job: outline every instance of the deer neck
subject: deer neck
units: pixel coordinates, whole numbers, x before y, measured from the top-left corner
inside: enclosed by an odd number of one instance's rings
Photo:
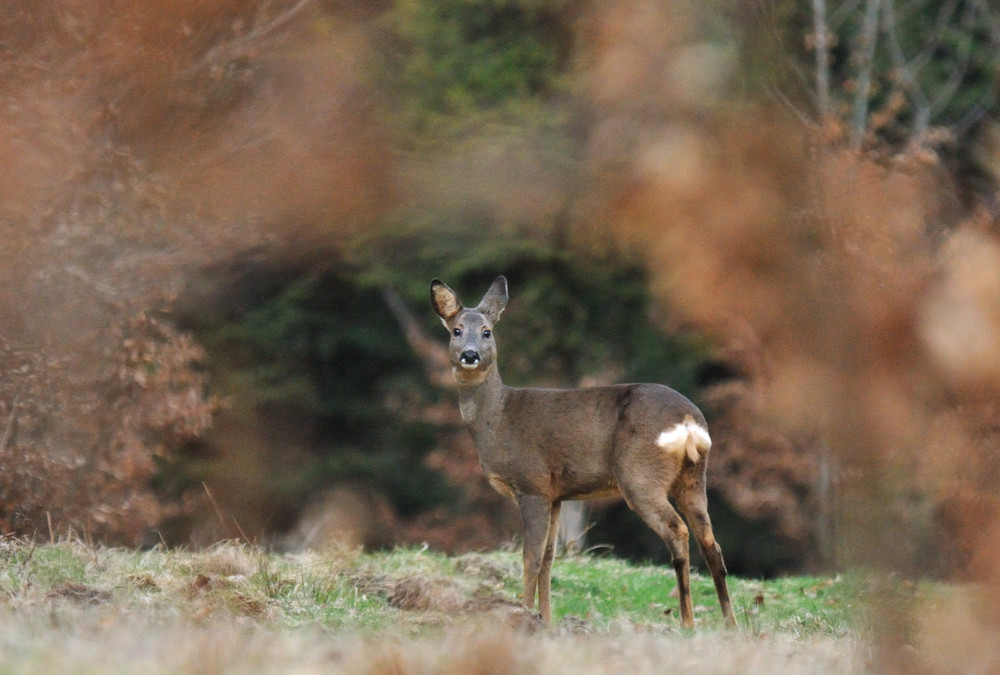
[[[481,429],[489,425],[489,421],[499,414],[502,407],[502,402],[504,387],[497,369],[494,365],[485,380],[478,384],[472,385],[459,384],[459,404],[462,420],[472,431],[474,435]]]

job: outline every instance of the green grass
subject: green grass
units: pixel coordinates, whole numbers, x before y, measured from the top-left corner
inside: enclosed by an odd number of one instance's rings
[[[730,578],[730,589],[740,626],[737,631],[725,630],[710,577],[693,574],[696,630],[680,630],[673,572],[669,567],[631,565],[613,558],[574,556],[557,558],[553,571],[553,626],[544,629],[516,606],[522,580],[519,552],[478,553],[452,557],[414,548],[368,554],[350,549],[288,556],[229,542],[204,551],[162,550],[136,551],[63,542],[43,545],[0,539],[0,673],[53,671],[92,672],[270,672],[328,670],[351,672],[441,672],[445,665],[460,673],[465,658],[479,662],[474,650],[503,649],[510,664],[531,653],[528,673],[547,662],[548,672],[616,672],[624,667],[609,654],[634,651],[636,673],[657,672],[659,651],[698,666],[700,657],[723,654],[744,672],[765,672],[772,657],[791,673],[798,658],[807,672],[861,672],[872,631],[858,594],[861,584],[840,578],[794,577],[767,581]],[[745,668],[748,659],[760,661],[759,668]]]
[[[408,549],[374,553],[351,551],[287,556],[244,545],[228,543],[200,552],[154,550],[144,551],[89,547],[70,542],[42,545],[7,540],[0,552],[0,595],[9,609],[46,601],[53,606],[85,600],[149,614],[186,612],[215,617],[247,616],[270,625],[291,628],[312,625],[338,630],[396,630],[410,627],[428,628],[449,623],[434,612],[450,612],[477,598],[489,605],[517,603],[521,585],[520,555],[513,551],[450,557],[424,550]],[[678,630],[674,574],[670,567],[637,566],[612,558],[572,556],[557,559],[552,575],[554,622],[586,623],[597,630],[621,620],[658,630]],[[837,578],[793,577],[768,581],[729,578],[730,587],[742,631],[757,634],[786,631],[802,634],[848,635],[856,601],[850,584]],[[696,619],[700,628],[722,629],[721,615],[711,579],[695,571],[691,577]],[[399,583],[416,580],[423,584],[415,601],[422,611],[415,612],[393,595]]]

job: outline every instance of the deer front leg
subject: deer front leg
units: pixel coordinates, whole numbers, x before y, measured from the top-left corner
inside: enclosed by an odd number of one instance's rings
[[[517,500],[523,524],[523,577],[524,581],[523,594],[523,604],[526,609],[534,610],[535,593],[538,588],[550,530],[553,505],[547,498],[536,495],[519,495]],[[539,593],[542,617],[544,621],[549,622],[549,592],[547,588]],[[545,580],[548,586],[548,572],[546,571]]]

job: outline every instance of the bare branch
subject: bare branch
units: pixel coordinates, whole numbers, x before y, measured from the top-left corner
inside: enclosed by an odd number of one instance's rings
[[[419,323],[396,292],[390,289],[385,289],[382,293],[384,303],[400,327],[407,342],[418,358],[422,361],[426,374],[430,382],[437,386],[447,388],[455,388],[455,382],[451,374],[451,369],[447,349],[437,342],[429,338],[420,327]]]
[[[854,96],[852,119],[852,146],[858,150],[862,145],[867,127],[875,47],[877,42],[878,22],[881,0],[866,0],[863,20],[857,48],[860,53],[858,59],[858,74]]]
[[[931,104],[932,113],[940,112],[947,106],[963,82],[968,71],[972,58],[974,37],[971,25],[974,21],[974,15],[975,9],[973,5],[969,5],[961,18],[963,39],[960,44],[956,62],[948,78]]]
[[[816,123],[813,119],[809,117],[808,113],[801,110],[777,87],[770,87],[768,91],[772,97],[776,99],[779,103],[787,108],[799,121],[805,127],[812,127]]]
[[[910,69],[898,39],[894,0],[885,0],[883,12],[883,26],[886,36],[890,54],[893,64],[897,71],[915,111],[915,117],[911,134],[911,144],[920,145],[924,143],[931,118],[931,107],[914,74]]]
[[[0,454],[5,453],[11,440],[13,434],[15,423],[15,416],[20,397],[16,396],[12,402],[11,407],[2,436],[0,439]]]
[[[253,27],[247,34],[229,41],[222,43],[208,51],[201,59],[200,67],[210,67],[216,64],[221,60],[228,61],[241,56],[258,45],[260,41],[268,37],[297,17],[310,5],[314,4],[315,0],[299,0],[294,5],[269,20],[263,19],[263,5]]]
[[[829,39],[830,35],[826,17],[826,0],[812,0],[816,68],[817,110],[821,123],[827,119],[830,114],[830,43]]]
[[[952,23],[952,18],[958,9],[959,0],[949,0],[942,4],[937,13],[933,28],[927,31],[929,38],[923,46],[919,53],[914,56],[908,67],[911,72],[918,73],[928,64],[935,60],[935,54],[942,44],[942,39],[946,32],[947,27]]]
[[[989,53],[993,53],[993,58],[990,64],[990,81],[979,101],[969,107],[953,126],[956,135],[960,137],[965,135],[978,122],[993,111],[1000,91],[1000,16],[990,4],[990,0],[974,0],[973,4],[988,31]]]
[[[974,0],[974,4],[978,8],[985,20],[988,26],[991,40],[995,46],[1000,44],[1000,16],[996,16],[993,9],[990,5],[988,0]]]
[[[835,31],[842,27],[844,23],[853,17],[861,4],[861,0],[847,0],[839,2],[835,2],[833,7],[828,7],[827,22],[830,27]]]

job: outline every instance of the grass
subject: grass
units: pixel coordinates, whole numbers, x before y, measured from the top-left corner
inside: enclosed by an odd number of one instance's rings
[[[346,550],[286,556],[239,543],[225,543],[204,551],[154,550],[140,551],[88,546],[70,541],[43,545],[0,539],[0,672],[141,672],[145,674],[183,672],[483,672],[657,672],[667,663],[699,672],[770,672],[778,665],[786,672],[863,672],[870,633],[858,605],[858,583],[840,578],[794,577],[769,581],[729,579],[740,627],[736,632],[724,630],[711,579],[696,573],[693,579],[696,631],[684,631],[679,627],[671,568],[636,566],[611,558],[569,556],[556,560],[553,582],[554,626],[545,628],[516,606],[521,583],[518,552],[479,553],[450,557],[417,548],[374,553]]]

